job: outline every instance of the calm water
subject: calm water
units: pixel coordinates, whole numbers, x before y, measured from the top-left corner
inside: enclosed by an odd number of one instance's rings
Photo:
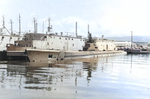
[[[56,64],[33,64],[17,62],[11,62],[7,64],[0,64],[0,99],[150,99],[150,55],[117,55],[119,56],[103,57],[97,58],[77,61],[60,63]]]

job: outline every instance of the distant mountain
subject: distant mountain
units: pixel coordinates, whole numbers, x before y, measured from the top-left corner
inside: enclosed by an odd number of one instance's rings
[[[133,42],[150,42],[150,36],[133,36]],[[105,39],[110,39],[116,41],[131,41],[131,36],[124,36],[122,37],[105,37]]]

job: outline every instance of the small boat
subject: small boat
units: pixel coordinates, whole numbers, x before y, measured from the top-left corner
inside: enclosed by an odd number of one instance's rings
[[[131,47],[129,49],[125,49],[125,50],[127,53],[128,54],[150,54],[150,51],[149,51],[145,48],[140,49],[142,48],[135,48],[132,46],[133,38],[133,32],[131,30]]]
[[[125,50],[127,53],[128,54],[150,54],[150,51],[143,51],[140,49],[129,49]]]

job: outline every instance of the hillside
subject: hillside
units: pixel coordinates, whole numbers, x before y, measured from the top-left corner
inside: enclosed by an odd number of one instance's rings
[[[133,42],[150,42],[150,36],[133,36]],[[105,39],[110,39],[116,41],[131,41],[131,36],[124,36],[122,37],[105,37]]]

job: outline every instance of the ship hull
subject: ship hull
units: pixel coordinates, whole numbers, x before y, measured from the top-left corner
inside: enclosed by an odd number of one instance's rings
[[[24,61],[29,62],[29,59],[26,52],[27,51],[17,52],[14,51],[10,52],[11,51],[7,52],[7,60],[10,61]]]
[[[122,51],[67,51],[51,50],[43,50],[31,49],[27,49],[27,54],[30,61],[31,62],[51,62],[65,60],[76,60],[81,58],[92,57],[107,56],[114,55],[122,53],[126,54],[126,52]]]
[[[0,61],[6,61],[7,60],[7,56],[6,53],[8,52],[4,51],[0,51]]]
[[[150,51],[142,51],[138,52],[130,51],[126,53],[129,54],[150,54]]]
[[[146,51],[136,50],[126,50],[127,54],[150,54],[150,51]]]

